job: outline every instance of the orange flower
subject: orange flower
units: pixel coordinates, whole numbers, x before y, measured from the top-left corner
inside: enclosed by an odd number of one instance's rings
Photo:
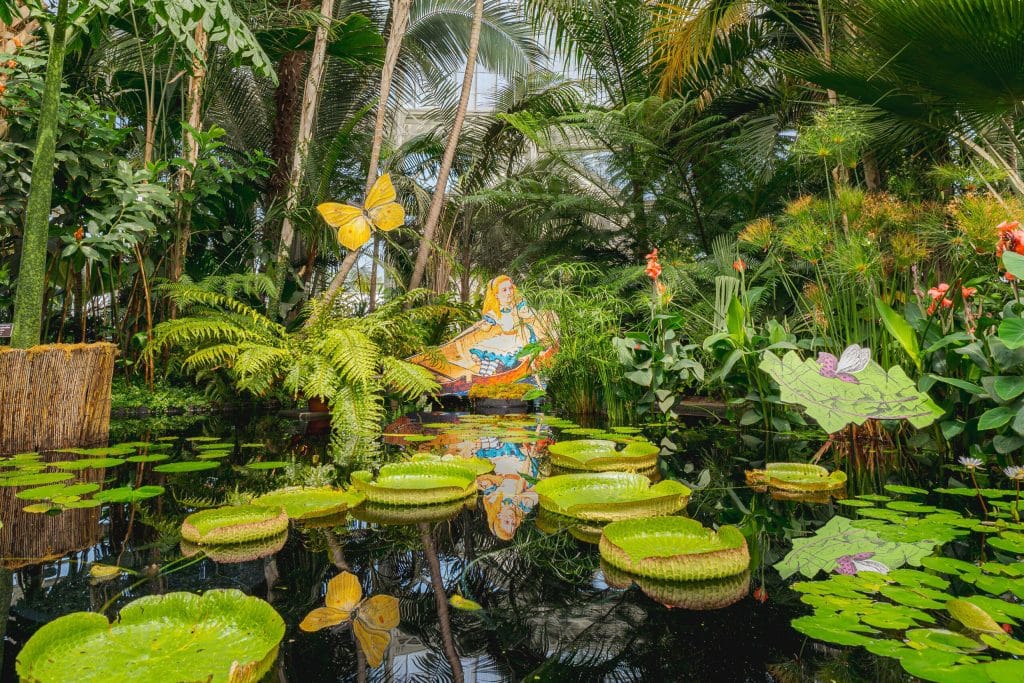
[[[934,300],[938,299],[943,297],[949,289],[949,285],[946,283],[941,283],[938,285],[928,290],[929,296]]]
[[[965,300],[971,297],[977,293],[977,289],[973,287],[962,287],[962,295]]]
[[[23,47],[23,43],[19,38],[15,37],[13,40],[14,46],[17,48],[21,48]]]
[[[1012,628],[1010,624],[1006,623],[1002,624],[1001,625],[1002,629],[1008,634],[1012,633]]]
[[[754,590],[753,595],[754,599],[761,603],[767,602],[768,598],[768,594],[764,587],[760,586]]]
[[[77,241],[81,241],[84,237],[84,228],[80,226],[76,231],[75,230],[74,236]]]
[[[650,279],[655,280],[661,275],[662,268],[658,260],[658,249],[656,248],[644,257],[646,258],[647,264],[645,272]]]
[[[738,258],[733,262],[732,267],[733,269],[740,273],[744,273],[747,267],[747,265],[742,258]]]
[[[14,60],[8,60],[5,65],[8,68],[13,69],[17,67],[17,62]]]
[[[1000,258],[1007,249],[1019,254],[1024,255],[1024,230],[1021,230],[1019,221],[1006,221],[997,226],[998,238],[996,249],[996,256]]]

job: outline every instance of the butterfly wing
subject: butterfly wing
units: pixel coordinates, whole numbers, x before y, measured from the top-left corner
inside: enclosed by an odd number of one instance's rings
[[[348,571],[339,574],[328,582],[325,602],[327,607],[337,609],[349,613],[353,611],[359,603],[362,597],[362,590],[357,577]]]
[[[351,612],[329,607],[323,607],[312,610],[303,620],[299,625],[300,629],[304,631],[311,632],[339,625],[347,621]]]
[[[396,193],[389,174],[385,173],[378,178],[375,182],[366,198],[364,205],[367,212],[371,212],[375,209],[396,201]]]
[[[390,642],[390,632],[377,630],[366,627],[358,617],[353,623],[353,631],[369,665],[374,668],[379,667],[382,663],[384,654]]]
[[[405,220],[405,214],[403,206],[396,202],[390,202],[380,206],[367,210],[374,226],[383,231],[389,231],[404,224]]]
[[[852,344],[843,351],[840,357],[836,368],[837,372],[850,373],[855,373],[860,372],[866,368],[871,358],[871,352],[869,348],[862,347],[856,344]]]
[[[385,595],[379,595],[369,598],[359,605],[356,620],[363,623],[366,627],[383,631],[389,631],[398,626],[400,619],[398,598]]]
[[[339,228],[362,216],[363,212],[360,208],[346,204],[332,202],[328,202],[317,205],[317,210],[326,222],[333,227]]]
[[[371,235],[371,231],[370,222],[361,214],[352,221],[339,227],[337,235],[339,243],[351,251],[357,250],[368,241]]]
[[[819,352],[818,357],[818,361],[820,368],[820,375],[827,377],[835,377],[838,362],[836,358],[833,354],[825,352]]]

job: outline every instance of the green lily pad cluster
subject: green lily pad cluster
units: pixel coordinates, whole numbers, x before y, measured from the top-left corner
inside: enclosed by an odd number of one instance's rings
[[[652,470],[656,467],[660,448],[649,442],[637,440],[627,444],[620,450],[616,441],[604,439],[579,439],[552,443],[548,448],[551,463],[558,467],[569,470],[596,471],[626,471],[631,472]]]
[[[746,482],[755,488],[764,487],[770,490],[794,492],[833,492],[845,487],[847,479],[845,473],[838,470],[830,473],[825,467],[807,463],[775,462],[766,464],[765,469],[746,470]]]
[[[542,480],[535,487],[541,508],[566,517],[593,522],[607,522],[640,517],[647,517],[673,514],[686,506],[691,492],[689,488],[675,480],[664,480],[652,485],[650,479],[641,474],[621,472],[603,472],[559,475]]]
[[[123,608],[117,620],[112,623],[100,613],[77,612],[60,617],[43,626],[32,636],[18,655],[16,668],[19,679],[28,683],[54,683],[72,681],[83,683],[104,683],[110,681],[210,681],[216,683],[253,683],[261,679],[273,665],[285,630],[284,621],[269,603],[236,590],[211,590],[202,595],[180,592],[139,598]]]

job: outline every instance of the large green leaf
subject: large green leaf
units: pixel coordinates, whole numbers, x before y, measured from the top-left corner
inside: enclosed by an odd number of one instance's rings
[[[652,485],[649,478],[640,474],[621,472],[594,473],[557,475],[540,481],[535,487],[541,507],[563,516],[590,521],[611,521],[631,518],[671,514],[684,508],[691,492],[689,488],[677,481],[665,480]]]
[[[747,570],[750,560],[746,539],[735,526],[723,526],[716,531],[706,528],[696,520],[677,516],[663,516],[613,522],[604,527],[599,546],[602,559],[614,567],[632,574],[673,581],[697,581],[722,578],[742,573]]]
[[[1000,324],[998,328],[998,335],[1000,340],[1010,349],[1016,349],[1024,347],[1024,319],[1018,318],[1005,318]]]
[[[117,620],[110,624],[101,613],[77,612],[59,618],[45,625],[32,636],[18,655],[16,666],[18,676],[27,683],[108,683],[112,681],[210,681],[214,683],[255,683],[267,672],[275,660],[279,644],[285,632],[284,621],[266,601],[232,590],[210,590],[201,596],[182,592],[139,598],[123,608]]]
[[[617,450],[617,442],[605,439],[582,439],[557,442],[547,447],[553,465],[567,469],[593,471],[632,471],[647,470],[656,466],[660,450],[658,446],[644,441],[629,442],[622,450]]]
[[[779,384],[782,401],[801,405],[828,433],[835,433],[851,423],[860,425],[869,419],[892,420],[905,419],[918,429],[927,426],[945,412],[926,394],[918,391],[914,383],[898,365],[887,372],[872,360],[856,377],[859,383],[845,382],[837,378],[822,376],[818,362],[810,359],[802,360],[796,352],[790,351],[781,358],[770,352],[765,352],[760,367]]]
[[[196,544],[224,545],[250,542],[278,536],[288,529],[288,515],[281,506],[239,505],[203,510],[187,516],[181,526],[181,534],[183,539]]]
[[[420,505],[452,502],[467,498],[476,492],[476,477],[494,467],[490,461],[473,459],[437,460],[415,459],[409,462],[388,464],[381,467],[376,480],[369,471],[356,471],[351,474],[351,482],[354,489],[364,495],[368,501],[392,505]]]
[[[290,487],[271,491],[252,500],[255,504],[268,507],[283,507],[290,518],[296,520],[303,520],[329,516],[345,512],[363,501],[363,495],[355,491],[347,491],[330,487]]]
[[[792,549],[775,567],[784,579],[796,573],[809,578],[820,572],[832,572],[837,566],[837,558],[862,553],[872,553],[871,559],[893,569],[906,564],[919,565],[922,559],[932,553],[937,543],[928,539],[910,543],[883,540],[874,530],[854,527],[849,519],[836,515],[812,536],[794,539]]]
[[[916,333],[907,320],[879,298],[875,297],[875,305],[882,319],[884,326],[899,343],[918,369],[921,367],[921,353]]]

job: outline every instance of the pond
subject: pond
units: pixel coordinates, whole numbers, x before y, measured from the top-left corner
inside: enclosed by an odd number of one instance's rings
[[[825,494],[809,502],[774,496],[746,485],[744,471],[767,460],[806,460],[821,442],[792,436],[769,445],[734,431],[713,426],[625,428],[581,427],[566,419],[540,415],[494,416],[434,413],[405,416],[388,427],[378,449],[334,466],[327,461],[327,437],[311,425],[271,415],[114,421],[110,448],[0,461],[2,591],[10,591],[2,680],[16,680],[15,659],[27,640],[45,623],[72,612],[91,611],[114,617],[123,606],[144,595],[232,588],[267,601],[284,619],[285,633],[271,676],[280,681],[405,680],[511,681],[696,680],[734,681],[797,680],[843,672],[843,680],[910,680],[897,660],[811,640],[789,624],[812,610],[772,566],[789,552],[792,538],[805,537],[835,515],[854,509]],[[663,448],[651,481],[683,481],[691,490],[686,513],[706,525],[738,524],[749,542],[750,570],[718,581],[671,585],[632,579],[602,561],[592,528],[543,513],[534,487],[553,473],[548,444],[562,440],[600,438],[634,443],[645,437]],[[495,467],[476,481],[481,493],[470,501],[409,509],[368,504],[309,523],[292,523],[282,536],[205,552],[179,538],[182,520],[194,511],[242,501],[285,486],[321,486],[348,481],[351,473],[403,458],[408,449],[488,459]],[[348,625],[308,632],[298,626],[311,611],[324,606],[327,581],[345,571],[357,576],[364,596],[386,595],[397,599],[399,624],[380,646],[382,665],[371,668]],[[934,479],[939,474],[913,462],[894,470],[892,457],[851,469],[848,495],[877,496],[882,481]],[[96,565],[122,568],[97,577]],[[55,494],[45,486],[69,487]]]

